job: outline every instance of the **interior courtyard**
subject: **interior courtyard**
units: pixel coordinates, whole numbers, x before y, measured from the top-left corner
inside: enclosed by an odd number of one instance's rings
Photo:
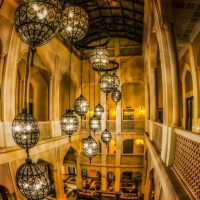
[[[72,200],[168,200],[200,200],[200,0],[52,0],[0,0],[0,200],[37,200],[41,199]],[[85,10],[88,16],[88,28],[83,38],[76,42],[71,42],[63,38],[61,29],[56,30],[55,35],[43,45],[39,45],[30,53],[30,46],[21,40],[16,28],[16,11],[20,4],[27,1],[34,2],[58,2],[60,6],[60,12],[66,8],[75,5]],[[48,194],[43,198],[25,197],[20,190],[18,181],[19,169],[25,162],[30,163],[30,159],[45,172],[48,179],[49,189]],[[29,149],[20,147],[13,136],[13,121],[19,114],[24,112],[24,105],[32,116],[37,120],[40,134],[37,142]],[[62,127],[62,119],[67,109],[74,110],[74,102],[81,95],[85,96],[89,104],[88,111],[81,117],[75,113],[79,125],[74,133],[67,134]],[[120,79],[118,90],[121,96],[119,101],[114,102],[112,92],[106,93],[101,90],[100,80],[105,71],[114,77],[115,73]],[[110,62],[105,70],[95,70],[91,63],[91,56],[94,48],[100,45],[108,51]],[[84,139],[91,137],[97,145],[97,152],[90,158],[83,153]],[[104,112],[99,120],[100,126],[96,131],[91,130],[90,121],[95,115],[95,108],[98,104],[102,105]],[[103,130],[109,130],[111,137],[108,142],[103,142],[102,135]],[[29,53],[34,65],[29,67]]]

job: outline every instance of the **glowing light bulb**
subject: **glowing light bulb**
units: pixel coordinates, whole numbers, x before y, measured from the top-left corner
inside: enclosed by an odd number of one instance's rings
[[[72,17],[73,17],[73,13],[69,13],[69,16]]]
[[[101,61],[104,63],[106,63],[106,60],[104,59]]]
[[[28,137],[25,135],[22,137],[25,139]]]
[[[73,119],[70,119],[70,123],[73,123]]]
[[[96,147],[96,143],[93,143],[92,146],[95,147]]]
[[[26,128],[26,130],[29,130],[27,131],[31,130],[31,126],[29,125],[27,125]]]
[[[68,26],[67,29],[68,31],[72,31],[72,27]]]
[[[21,127],[20,126],[16,126],[15,129],[15,131],[20,131],[21,129]]]
[[[38,184],[36,184],[35,189],[38,190],[41,186]]]
[[[24,186],[24,188],[27,188],[29,185],[26,183]]]
[[[39,184],[42,185],[43,183],[42,184],[41,180]]]
[[[88,149],[88,153],[91,154],[92,154],[92,150],[90,149]]]
[[[87,148],[88,146],[87,142],[85,145],[84,143],[84,147]]]
[[[45,18],[47,14],[47,10],[43,10],[43,11],[37,13],[38,18],[42,20],[43,19]]]
[[[33,9],[36,11],[38,11],[38,7],[35,3],[33,6]]]

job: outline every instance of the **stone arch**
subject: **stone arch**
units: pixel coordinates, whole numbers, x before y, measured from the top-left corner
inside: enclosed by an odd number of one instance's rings
[[[10,193],[11,195],[10,191],[5,187],[6,186],[0,185],[0,198],[1,196],[3,200],[10,200],[11,198]]]

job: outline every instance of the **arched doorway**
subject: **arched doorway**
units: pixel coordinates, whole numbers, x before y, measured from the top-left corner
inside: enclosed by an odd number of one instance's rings
[[[9,192],[7,188],[1,185],[0,186],[0,200],[11,200],[11,197]]]

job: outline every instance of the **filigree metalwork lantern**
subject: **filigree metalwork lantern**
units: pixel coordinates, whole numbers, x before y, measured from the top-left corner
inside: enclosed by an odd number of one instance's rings
[[[106,68],[109,62],[109,54],[107,50],[105,50],[107,49],[101,46],[98,46],[97,48],[96,46],[92,52],[90,59],[90,61],[92,65],[93,68],[97,70],[101,70]]]
[[[69,135],[69,137],[73,134],[78,130],[79,122],[77,117],[74,113],[74,110],[66,110],[66,113],[62,116],[60,124],[61,124],[61,128],[64,133]]]
[[[32,162],[30,158],[26,159],[26,163],[22,164],[18,169],[16,175],[16,183],[19,190],[28,200],[37,200],[46,198],[50,191],[50,182],[48,176],[46,172],[41,166],[37,164]]]
[[[98,145],[96,141],[90,136],[92,135],[89,135],[88,138],[83,138],[82,141],[82,151],[83,155],[85,155],[88,159],[89,157],[90,163],[91,165],[91,159],[97,155],[98,153]]]
[[[95,130],[96,132],[99,128],[100,130],[101,124],[101,123],[98,117],[94,116],[89,120],[89,128],[94,131],[95,134]]]
[[[121,93],[118,89],[114,89],[112,93],[111,92],[111,97],[114,102],[117,103],[121,100],[122,94]]]
[[[99,86],[102,91],[107,94],[111,92],[113,89],[113,76],[106,71],[100,78],[99,81]]]
[[[83,116],[87,113],[89,109],[89,105],[87,99],[82,96],[84,95],[79,95],[81,96],[77,98],[74,103],[74,110],[76,114],[82,117]]]
[[[14,19],[15,27],[16,31],[21,40],[32,47],[35,47],[43,45],[50,41],[55,35],[58,27],[61,13],[61,8],[58,0],[39,0],[35,1],[29,0],[22,0],[16,10],[15,15],[15,21]]]
[[[31,114],[27,113],[27,109],[23,109],[23,112],[17,115],[14,119],[12,123],[12,135],[14,140],[17,144],[19,146],[27,150],[31,148],[38,142],[40,135],[39,127],[37,122],[36,120]]]
[[[113,75],[113,89],[117,89],[118,88],[120,84],[120,80],[118,76],[114,73],[113,73],[112,77]]]
[[[94,114],[97,118],[101,119],[101,117],[102,117],[104,113],[104,110],[103,105],[102,107],[99,103],[95,108],[94,110]]]
[[[88,15],[85,11],[85,10],[80,7],[76,6],[69,6],[64,9],[61,17],[60,24],[59,28],[61,36],[65,39],[71,42],[75,42],[80,40],[81,39],[85,36],[89,26],[89,20]]]
[[[110,141],[112,138],[112,134],[106,129],[102,132],[101,137],[102,142],[106,144],[107,145]]]

